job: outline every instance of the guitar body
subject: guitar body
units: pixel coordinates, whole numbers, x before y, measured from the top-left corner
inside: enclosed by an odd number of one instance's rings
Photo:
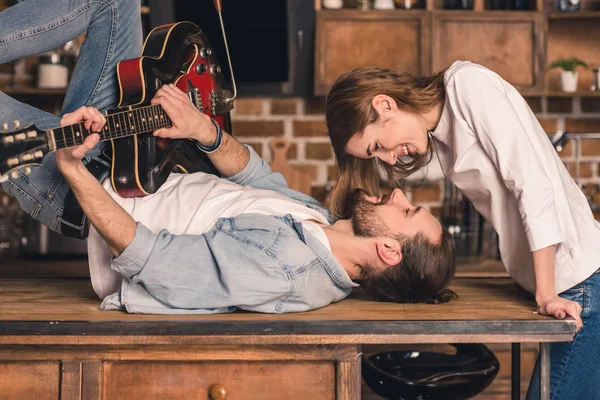
[[[223,89],[225,82],[206,36],[196,25],[187,22],[158,26],[148,36],[144,44],[142,57],[120,62],[117,67],[120,90],[120,101],[117,109],[107,112],[108,115],[148,104],[162,85],[172,83],[184,92],[188,94],[197,108],[215,120],[226,132],[231,133],[229,112],[232,108],[232,102],[226,103],[224,99],[232,94]],[[113,149],[111,178],[114,190],[122,197],[144,196],[155,192],[165,181],[173,169],[188,173],[201,171],[216,174],[218,173],[205,154],[197,148],[193,141],[185,139],[164,139],[155,137],[150,134],[137,134],[132,136],[111,140]]]

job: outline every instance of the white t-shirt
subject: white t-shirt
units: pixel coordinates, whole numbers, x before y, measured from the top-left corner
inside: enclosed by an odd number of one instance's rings
[[[585,196],[573,180],[532,111],[517,90],[498,75],[483,66],[467,62],[457,61],[445,72],[446,100],[440,121],[433,134],[436,152],[444,175],[454,183],[498,233],[502,260],[510,275],[525,289],[534,294],[536,285],[531,252],[556,244],[555,285],[558,294],[590,277],[600,266],[600,225],[595,220]]]
[[[277,216],[290,214],[297,220],[302,222],[303,227],[320,241],[330,250],[329,242],[322,228],[316,223],[306,220],[315,220],[323,224],[329,225],[327,219],[319,212],[308,207],[303,203],[271,190],[258,189],[241,185],[204,173],[172,174],[156,193],[145,197],[129,198],[122,198],[115,193],[108,180],[103,184],[107,191],[116,202],[137,221],[141,222],[149,229],[156,233],[166,228],[171,234],[185,234],[200,235],[207,232],[220,218],[234,217],[246,213],[254,213]],[[88,255],[92,285],[97,294],[102,298],[117,291],[123,277],[111,268],[112,254],[98,232],[91,225],[88,240]]]

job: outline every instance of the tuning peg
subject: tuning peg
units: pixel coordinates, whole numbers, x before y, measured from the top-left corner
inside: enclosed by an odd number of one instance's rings
[[[4,122],[2,125],[2,127],[4,131],[8,131],[8,123]]]
[[[4,182],[8,181],[8,175],[0,175],[0,183],[4,183]]]
[[[12,171],[10,175],[11,177],[11,178],[15,179],[19,178],[19,174],[18,171],[14,170],[16,171]]]
[[[13,123],[13,125],[15,129],[19,129],[20,127],[20,121],[18,120],[14,120]]]
[[[30,175],[31,173],[31,168],[29,167],[25,167],[23,170],[23,171],[25,174],[26,175]]]

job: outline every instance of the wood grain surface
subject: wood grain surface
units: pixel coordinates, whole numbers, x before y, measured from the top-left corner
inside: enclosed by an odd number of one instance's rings
[[[381,303],[369,300],[361,290],[355,290],[349,298],[326,307],[308,312],[275,315],[245,312],[211,315],[154,315],[128,314],[124,312],[99,310],[100,301],[93,290],[88,279],[0,279],[0,321],[180,321],[381,321],[474,321],[507,320],[547,321],[552,319],[534,314],[535,306],[534,297],[517,288],[512,279],[498,278],[456,278],[451,287],[460,297],[456,300],[441,305]]]

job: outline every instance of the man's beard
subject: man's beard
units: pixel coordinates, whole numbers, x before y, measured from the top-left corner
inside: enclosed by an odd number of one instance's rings
[[[389,230],[382,219],[376,212],[376,207],[386,204],[389,200],[389,195],[384,195],[379,203],[371,203],[362,197],[368,193],[362,189],[356,189],[347,197],[345,209],[350,210],[350,216],[353,230],[355,235],[361,237],[373,237],[390,236]]]

